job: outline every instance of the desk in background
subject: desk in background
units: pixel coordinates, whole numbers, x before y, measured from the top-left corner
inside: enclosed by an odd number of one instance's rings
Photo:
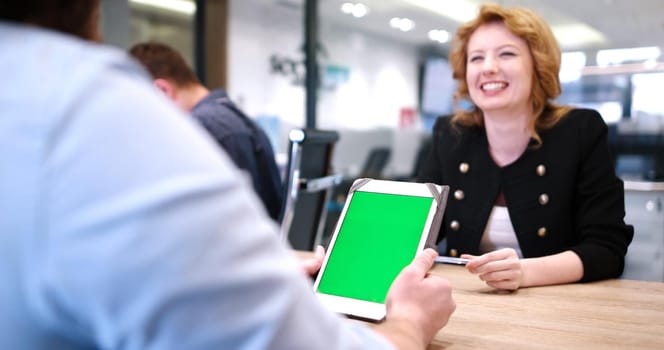
[[[664,349],[664,283],[617,279],[585,284],[572,284],[521,289],[512,293],[497,291],[487,286],[475,276],[466,271],[464,267],[449,265],[436,265],[431,273],[447,278],[451,282],[457,307],[447,326],[438,333],[428,350],[457,349],[620,349]],[[302,257],[308,253],[297,252]]]

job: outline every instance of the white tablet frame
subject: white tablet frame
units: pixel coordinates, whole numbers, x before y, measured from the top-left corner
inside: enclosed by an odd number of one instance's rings
[[[352,317],[370,321],[378,321],[383,319],[386,314],[385,304],[336,295],[326,294],[318,291],[318,287],[326,271],[327,264],[335,245],[342,224],[354,194],[357,191],[412,196],[433,198],[416,251],[423,250],[427,245],[435,248],[435,244],[450,187],[431,184],[368,179],[357,179],[350,190],[329,245],[320,271],[314,284],[314,290],[320,301],[332,311]]]

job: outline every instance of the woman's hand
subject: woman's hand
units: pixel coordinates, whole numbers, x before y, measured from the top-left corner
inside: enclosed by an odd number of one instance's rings
[[[516,290],[522,285],[523,271],[523,266],[515,250],[511,248],[504,248],[478,256],[464,254],[460,257],[471,259],[465,266],[471,273],[480,275],[478,277],[491,287],[504,290]]]
[[[323,261],[325,256],[325,251],[324,247],[319,245],[316,248],[314,252],[314,257],[306,259],[301,262],[301,266],[303,270],[307,275],[311,277],[315,276],[322,266]]]

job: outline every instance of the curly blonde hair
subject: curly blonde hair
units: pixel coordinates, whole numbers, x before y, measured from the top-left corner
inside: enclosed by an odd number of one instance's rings
[[[534,70],[532,85],[532,90],[530,98],[535,116],[529,126],[532,136],[536,141],[537,145],[541,145],[541,139],[537,131],[552,127],[572,108],[555,104],[551,101],[559,96],[561,92],[559,76],[561,52],[556,40],[550,28],[540,16],[528,9],[520,7],[506,8],[499,5],[490,3],[482,6],[478,15],[475,19],[461,26],[456,32],[450,57],[450,62],[453,72],[453,78],[459,82],[455,96],[455,100],[466,99],[471,100],[466,79],[468,43],[472,35],[480,26],[495,22],[502,22],[511,33],[524,40],[529,48],[532,57]],[[460,110],[455,112],[453,119],[455,123],[467,126],[483,126],[483,113],[478,107],[468,111]]]

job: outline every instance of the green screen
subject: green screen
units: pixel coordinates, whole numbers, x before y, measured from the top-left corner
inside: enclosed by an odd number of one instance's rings
[[[344,218],[326,266],[326,270],[318,285],[318,291],[322,293],[353,298],[368,301],[383,303],[391,283],[402,269],[411,262],[417,252],[417,247],[434,198],[355,191]]]

